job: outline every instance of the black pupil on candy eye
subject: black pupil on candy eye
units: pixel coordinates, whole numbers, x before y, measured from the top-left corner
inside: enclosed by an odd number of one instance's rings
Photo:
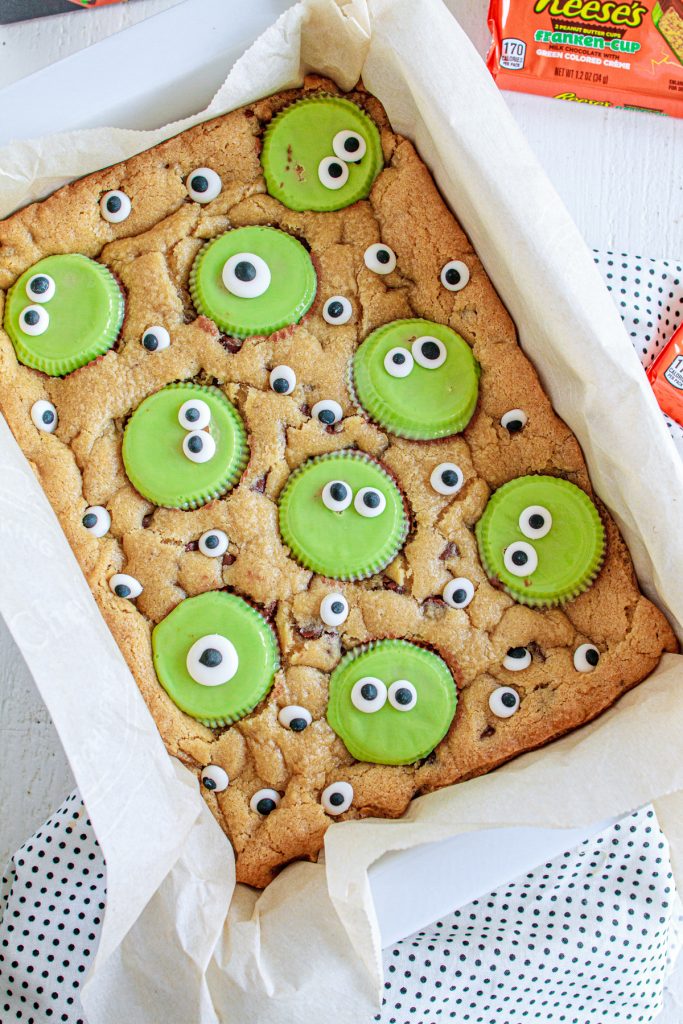
[[[435,360],[439,358],[440,353],[439,346],[434,342],[429,341],[422,344],[421,349],[423,355],[426,359]]]
[[[36,325],[39,321],[39,315],[37,311],[33,310],[28,310],[25,314],[24,318],[26,323],[31,326]]]
[[[531,528],[537,530],[542,528],[545,524],[545,520],[543,516],[535,513],[529,517],[529,524]]]
[[[204,777],[202,781],[205,788],[211,791],[216,789],[216,782],[212,778],[208,777]]]
[[[467,594],[465,590],[459,587],[453,594],[453,598],[456,604],[460,604],[464,602],[467,598]]]
[[[207,191],[209,186],[208,179],[202,175],[195,175],[191,181],[191,186],[194,192],[203,193]]]
[[[116,213],[121,209],[122,203],[120,196],[110,196],[107,201],[106,206],[108,211],[112,213]]]
[[[284,378],[276,378],[273,384],[273,389],[278,393],[283,394],[287,392],[289,388],[288,381]]]
[[[329,164],[328,171],[331,177],[335,178],[339,178],[343,173],[343,169],[341,164],[334,162]]]
[[[513,420],[506,423],[507,430],[511,433],[515,433],[521,431],[523,427],[523,424],[521,420]]]
[[[329,796],[329,802],[334,806],[341,806],[344,802],[344,798],[343,794],[339,792],[335,792]]]
[[[158,339],[153,333],[149,333],[144,336],[143,340],[143,344],[146,349],[150,351],[154,351],[158,346]]]
[[[195,454],[200,453],[203,447],[203,441],[198,437],[191,437],[188,441],[188,447],[191,452]]]
[[[330,425],[334,424],[335,420],[335,416],[333,410],[322,410],[318,415],[319,420],[324,423]]]
[[[338,301],[333,301],[328,306],[328,314],[334,318],[340,317],[343,313],[343,307],[342,303]]]
[[[343,613],[344,609],[342,602],[336,601],[331,604],[331,610],[334,614],[338,615]]]
[[[526,656],[527,652],[524,647],[515,647],[509,649],[507,653],[509,657],[517,659],[522,659]]]
[[[446,271],[445,277],[447,282],[452,285],[458,284],[460,282],[461,276],[459,272],[455,268],[451,268]]]
[[[360,147],[359,140],[354,137],[348,137],[344,142],[343,148],[348,152],[355,153]]]
[[[376,254],[376,258],[379,263],[384,264],[388,264],[390,261],[390,253],[385,249],[379,249]]]
[[[294,731],[302,731],[306,728],[308,724],[304,718],[299,717],[291,720],[290,724],[290,728]]]
[[[512,560],[514,564],[518,566],[522,566],[526,564],[528,560],[528,555],[523,551],[519,550],[512,553]]]
[[[378,493],[374,491],[368,491],[363,496],[363,501],[366,506],[370,508],[377,508],[380,503],[380,497]]]
[[[347,489],[342,483],[333,483],[330,489],[330,494],[333,499],[338,502],[341,502],[345,500],[347,495]]]
[[[257,804],[257,811],[262,815],[267,815],[275,809],[276,805],[274,801],[270,798],[261,798]]]
[[[48,290],[49,286],[49,282],[47,278],[43,276],[39,276],[31,284],[31,290],[36,294],[42,294]]]
[[[195,422],[200,418],[200,413],[198,409],[193,406],[186,411],[185,416],[186,419],[191,422]]]
[[[235,267],[235,275],[238,280],[245,282],[253,281],[256,276],[256,269],[254,265],[247,261],[240,261]]]
[[[42,421],[46,424],[51,424],[54,420],[54,413],[50,410],[46,410],[42,415]]]
[[[452,470],[445,470],[442,474],[442,480],[445,485],[449,487],[455,486],[458,482],[458,475],[456,471]]]
[[[406,705],[411,703],[412,699],[412,694],[410,690],[406,688],[402,687],[397,690],[395,694],[395,698],[398,703],[402,705]]]
[[[214,535],[209,535],[205,540],[205,546],[210,549],[216,548],[219,544],[219,540],[218,536]]]
[[[405,363],[406,358],[404,353],[395,353],[392,357],[392,362],[397,365],[401,365]]]
[[[115,592],[119,597],[124,598],[128,597],[131,593],[130,588],[126,585],[122,584],[118,584],[115,588]]]
[[[599,655],[598,651],[594,649],[591,649],[586,652],[585,656],[586,660],[590,665],[595,666],[598,664],[599,659]]]
[[[501,697],[501,701],[504,706],[508,708],[511,708],[515,706],[517,702],[517,698],[513,693],[509,692],[505,692]]]
[[[88,513],[83,517],[82,522],[83,526],[89,529],[95,526],[97,522],[97,516],[93,513]]]
[[[216,648],[207,648],[201,655],[199,659],[200,663],[210,668],[216,667],[221,664],[223,659],[221,654]]]
[[[361,694],[364,699],[368,701],[374,700],[377,696],[377,689],[375,685],[370,683],[365,683],[361,688]]]

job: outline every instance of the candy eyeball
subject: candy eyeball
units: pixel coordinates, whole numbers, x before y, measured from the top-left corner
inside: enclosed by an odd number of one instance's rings
[[[295,705],[291,705],[282,708],[278,714],[278,721],[284,727],[296,732],[301,732],[307,728],[312,722],[312,717],[310,713],[306,708]]]
[[[399,378],[404,378],[410,375],[414,367],[414,361],[413,356],[408,349],[399,346],[391,349],[386,355],[384,359],[384,368],[392,377]]]
[[[216,198],[222,191],[222,181],[219,175],[211,169],[206,167],[200,167],[191,172],[186,179],[186,185],[190,198],[199,203],[204,204],[209,202]]]
[[[392,707],[399,711],[410,711],[417,705],[417,692],[413,684],[406,680],[398,680],[390,685],[388,692],[388,700]]]
[[[324,624],[334,627],[341,625],[346,621],[349,611],[348,603],[343,594],[336,592],[332,592],[324,597],[320,606],[320,617]]]
[[[121,598],[132,600],[138,597],[142,593],[143,588],[139,581],[130,575],[123,573],[117,573],[112,576],[109,581],[110,588],[115,595]]]
[[[56,290],[56,286],[53,278],[46,274],[42,273],[31,276],[26,284],[26,293],[29,299],[37,303],[45,303],[49,301],[54,297]]]
[[[524,536],[533,539],[539,539],[545,537],[550,531],[552,527],[552,516],[548,509],[539,505],[534,505],[528,507],[521,512],[519,519],[519,527]]]
[[[320,162],[318,168],[318,177],[323,186],[328,189],[337,190],[343,187],[347,182],[349,178],[349,170],[346,162],[335,157],[325,157]]]
[[[204,788],[211,792],[221,792],[228,788],[229,782],[229,777],[223,768],[217,765],[210,764],[204,767],[201,773],[201,782]]]
[[[324,303],[322,315],[325,321],[329,324],[336,326],[345,324],[350,320],[353,311],[351,303],[346,297],[337,295],[331,297]]]
[[[365,250],[364,257],[364,261],[367,268],[373,272],[382,275],[390,274],[395,269],[397,260],[396,255],[392,249],[382,243],[374,243]]]
[[[367,147],[364,137],[357,132],[350,130],[344,130],[339,132],[334,136],[332,144],[333,150],[336,156],[341,160],[347,162],[356,162],[362,159],[365,155]]]
[[[209,461],[214,457],[216,450],[216,443],[212,436],[208,433],[202,430],[193,430],[185,435],[182,446],[185,456],[191,461],[198,463],[204,463]]]
[[[49,433],[53,433],[57,426],[58,420],[56,408],[52,403],[46,400],[38,400],[32,405],[30,414],[32,421],[39,430]]]
[[[327,483],[324,487],[322,493],[323,504],[332,511],[337,512],[341,512],[349,507],[353,498],[353,492],[349,485],[343,481],[338,480],[334,480]]]
[[[520,409],[512,409],[503,414],[500,421],[502,426],[512,434],[520,432],[526,425],[528,421],[528,417],[524,411]]]
[[[445,585],[442,595],[445,602],[451,607],[459,609],[463,609],[471,603],[475,592],[473,583],[469,579],[463,578],[454,578]]]
[[[360,679],[356,682],[351,691],[351,700],[355,708],[364,713],[373,713],[378,711],[385,705],[388,696],[387,687],[379,678],[368,676]]]
[[[321,794],[320,802],[327,814],[335,816],[346,812],[350,807],[352,803],[354,793],[353,788],[348,782],[342,781],[338,781],[327,786]]]
[[[588,643],[583,643],[575,651],[573,657],[574,666],[577,671],[585,673],[593,671],[597,665],[600,659],[600,652],[595,645]]]
[[[441,271],[440,278],[441,282],[446,289],[450,291],[455,292],[462,290],[468,283],[470,279],[470,273],[466,264],[461,261],[453,260],[445,264]]]
[[[339,403],[333,400],[322,400],[314,404],[311,413],[312,417],[317,419],[326,426],[330,426],[340,422],[343,417],[343,410]]]
[[[19,326],[22,332],[30,336],[38,336],[43,334],[49,327],[50,320],[48,311],[39,305],[29,305],[23,309],[19,317]]]
[[[109,531],[111,524],[111,516],[107,509],[102,506],[91,506],[86,508],[85,512],[82,518],[82,524],[85,529],[94,536],[99,538],[103,536]]]
[[[276,809],[279,805],[281,800],[280,794],[273,789],[267,788],[258,790],[251,798],[250,803],[251,810],[262,816],[266,816]]]
[[[228,535],[223,530],[214,529],[206,532],[201,535],[198,542],[199,551],[206,556],[211,557],[220,557],[227,551],[229,543]]]
[[[460,491],[464,483],[464,475],[460,467],[452,463],[441,463],[435,467],[430,477],[430,482],[433,489],[438,493],[442,495],[454,495]]]
[[[100,201],[100,208],[102,217],[108,222],[113,223],[118,223],[123,221],[131,214],[131,202],[128,196],[124,192],[117,190],[107,192],[103,195]]]
[[[532,545],[520,541],[510,545],[505,549],[504,556],[504,564],[506,569],[513,575],[520,577],[526,577],[532,574],[537,569],[538,563],[538,557],[536,552]]]
[[[163,350],[170,346],[170,335],[166,328],[157,325],[147,328],[142,337],[141,343],[146,350],[151,352]]]
[[[178,413],[178,419],[181,425],[185,430],[192,431],[203,430],[208,426],[211,420],[211,411],[209,405],[201,399],[191,399],[182,404]]]
[[[279,365],[272,369],[270,373],[269,380],[270,386],[272,390],[279,394],[288,395],[292,393],[296,385],[296,376],[293,369],[285,365]]]
[[[518,693],[510,687],[499,687],[491,693],[489,699],[489,706],[494,715],[500,718],[508,718],[515,714],[519,707],[520,703],[520,699]]]
[[[186,665],[188,673],[194,681],[204,686],[219,686],[229,681],[237,673],[239,662],[237,652],[232,642],[227,638],[219,634],[210,634],[200,638],[191,645],[186,657]]]
[[[513,647],[508,650],[506,655],[503,660],[503,667],[509,671],[522,671],[526,669],[531,665],[532,659],[530,651],[524,647]]]
[[[236,297],[248,299],[258,297],[264,294],[270,286],[271,280],[271,272],[266,262],[258,255],[251,253],[237,253],[229,258],[223,267],[222,274],[223,283],[228,291]]]
[[[447,349],[443,342],[439,339],[429,336],[418,337],[413,343],[412,348],[412,353],[415,360],[419,365],[427,369],[436,369],[442,366],[446,360],[447,356]]]
[[[374,518],[380,515],[385,511],[386,505],[386,499],[382,492],[375,488],[371,487],[364,487],[357,492],[354,499],[354,507],[359,514],[367,518]]]

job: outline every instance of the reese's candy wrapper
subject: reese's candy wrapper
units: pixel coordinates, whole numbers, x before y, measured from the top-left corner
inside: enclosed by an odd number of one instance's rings
[[[683,325],[681,325],[648,370],[647,375],[659,404],[664,413],[683,427]]]

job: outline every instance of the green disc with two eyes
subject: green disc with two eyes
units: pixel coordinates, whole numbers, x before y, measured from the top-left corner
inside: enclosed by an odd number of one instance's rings
[[[223,591],[215,591],[185,599],[156,626],[152,633],[153,661],[158,680],[176,705],[183,711],[210,727],[225,726],[247,715],[270,690],[279,662],[278,646],[273,631],[260,613],[240,597]],[[208,685],[195,681],[188,668],[188,654],[195,644],[206,637],[206,647],[216,649],[215,636],[226,638],[233,646],[236,656],[236,670],[229,680],[218,685]]]
[[[342,659],[330,676],[327,721],[356,760],[389,765],[410,764],[428,755],[446,735],[455,714],[457,694],[453,676],[443,659],[433,652],[404,640],[383,640],[353,650]],[[351,698],[355,685],[366,676],[383,682],[389,695],[377,710],[365,711],[359,709]],[[408,710],[403,709],[399,700],[391,700],[392,684],[407,681],[415,690]]]
[[[583,490],[564,479],[540,475],[517,478],[501,486],[493,495],[475,529],[481,560],[488,575],[500,581],[507,593],[520,603],[535,606],[551,606],[571,600],[588,588],[598,573],[604,558],[606,541],[604,527],[596,507]]]
[[[392,322],[372,332],[358,348],[352,361],[351,382],[356,400],[368,417],[392,434],[409,439],[429,440],[450,436],[465,430],[477,406],[480,369],[468,344],[447,326],[423,319],[407,319]],[[392,355],[395,348],[402,351]]]
[[[408,522],[403,498],[392,478],[377,462],[359,453],[347,451],[312,458],[291,475],[279,498],[279,524],[283,541],[289,548],[293,557],[304,567],[331,579],[350,580],[366,578],[380,571],[393,560],[403,544],[408,531]],[[369,516],[357,510],[355,499],[343,511],[332,511],[323,500],[324,485],[339,481],[351,492],[353,500],[364,487],[379,492],[385,504],[380,515]]]

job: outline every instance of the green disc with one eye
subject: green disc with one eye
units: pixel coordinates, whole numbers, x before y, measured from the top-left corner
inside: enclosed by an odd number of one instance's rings
[[[279,662],[278,648],[274,633],[266,621],[250,604],[233,594],[217,591],[185,599],[156,626],[152,633],[153,661],[158,680],[176,705],[183,711],[210,727],[224,726],[236,721],[250,712],[270,690]]]
[[[101,356],[112,347],[119,333],[124,315],[124,299],[120,286],[105,266],[80,254],[65,254],[46,257],[24,272],[8,292],[4,321],[4,325],[21,363],[52,376],[63,376]]]
[[[218,389],[185,383],[170,385],[146,398],[133,413],[125,429],[122,448],[122,457],[128,478],[139,493],[156,505],[174,508],[196,508],[228,491],[238,480],[248,460],[246,432],[238,412]]]
[[[428,440],[446,437],[461,432],[469,423],[477,404],[480,369],[467,342],[445,325],[422,319],[407,319],[392,322],[372,332],[355,352],[351,370],[351,385],[356,400],[368,417],[392,434],[410,439]]]
[[[603,563],[605,548],[605,531],[596,507],[583,490],[564,479],[546,476],[525,476],[506,483],[494,493],[475,529],[482,563],[488,575],[500,581],[507,593],[519,602],[534,606],[550,606],[573,599],[590,586]]]
[[[196,310],[215,322],[222,331],[238,337],[270,334],[286,326],[298,323],[309,309],[316,295],[317,277],[308,251],[297,239],[277,229],[263,226],[249,226],[230,230],[207,244],[197,255],[190,275],[190,290]]]
[[[374,180],[384,165],[379,132],[373,121],[355,104],[343,98],[326,95],[317,95],[300,100],[287,107],[272,120],[264,135],[261,159],[268,192],[290,209],[301,211],[329,211],[338,210],[368,196]]]
[[[282,538],[296,560],[306,568],[331,579],[350,580],[366,578],[382,570],[398,553],[407,535],[408,523],[403,498],[392,478],[377,462],[359,453],[346,451],[312,458],[292,474],[279,497],[279,522]]]
[[[389,765],[410,764],[428,755],[446,735],[456,710],[457,694],[453,677],[447,665],[436,653],[402,640],[384,640],[350,651],[330,676],[327,721],[356,760]]]

